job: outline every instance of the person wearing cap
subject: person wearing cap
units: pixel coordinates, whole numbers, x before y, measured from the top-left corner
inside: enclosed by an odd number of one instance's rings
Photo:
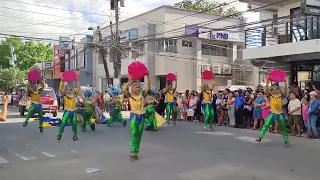
[[[283,109],[282,102],[283,96],[286,96],[288,91],[287,83],[285,80],[285,89],[283,94],[281,93],[280,88],[278,83],[276,83],[272,84],[271,88],[272,88],[270,93],[269,86],[269,80],[267,77],[266,88],[266,94],[269,95],[270,99],[270,113],[267,118],[266,117],[265,123],[260,134],[259,138],[256,139],[256,142],[260,142],[273,121],[278,121],[280,127],[282,131],[282,135],[285,142],[286,147],[290,147],[291,146],[288,139],[287,125],[283,115]]]
[[[309,93],[310,97],[310,103],[308,107],[308,113],[307,111],[308,118],[308,122],[307,120],[308,126],[308,137],[310,138],[317,139],[318,137],[317,121],[319,116],[319,111],[320,107],[319,100],[315,97],[317,96],[317,92],[316,91],[312,91]]]

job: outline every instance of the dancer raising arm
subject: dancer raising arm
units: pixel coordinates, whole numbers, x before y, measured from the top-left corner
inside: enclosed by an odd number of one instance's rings
[[[282,106],[282,102],[283,96],[286,96],[288,91],[287,84],[286,80],[285,83],[285,87],[284,94],[281,93],[280,89],[279,84],[276,83],[272,84],[271,88],[272,88],[270,93],[269,86],[269,81],[267,78],[266,87],[266,92],[268,96],[269,94],[270,100],[270,112],[268,116],[265,121],[265,123],[258,139],[255,141],[260,142],[265,135],[266,132],[274,120],[278,121],[279,125],[281,129],[283,138],[285,142],[286,147],[290,147],[290,144],[288,138],[288,134],[285,120],[283,114]]]
[[[214,131],[213,127],[214,121],[214,110],[212,106],[212,92],[214,88],[215,84],[215,82],[213,79],[211,88],[206,84],[202,83],[204,82],[202,81],[201,91],[204,97],[204,109],[205,113],[204,126],[204,130],[207,131],[207,125],[209,124],[210,129],[213,131]]]
[[[39,90],[36,82],[34,82],[31,86],[31,82],[29,81],[27,86],[27,90],[28,94],[31,98],[31,105],[30,107],[24,123],[23,122],[23,127],[26,127],[30,118],[31,117],[36,113],[38,113],[39,117],[39,129],[42,134],[43,132],[43,114],[42,105],[40,101],[40,93],[43,91],[44,87],[44,81],[42,80],[40,80],[40,84],[41,86]]]
[[[123,88],[123,92],[129,99],[129,101],[131,108],[130,118],[131,140],[130,144],[131,148],[131,153],[130,157],[134,160],[138,160],[138,156],[141,139],[144,127],[144,115],[145,111],[144,108],[145,102],[144,98],[140,89],[141,84],[138,80],[132,81],[130,77],[128,82]],[[147,94],[149,90],[150,86],[150,79],[148,74],[147,76],[147,81],[146,86],[144,90],[144,94]],[[129,84],[131,87],[131,92],[129,92]]]
[[[177,87],[177,82],[175,79],[175,83],[174,88],[172,88],[172,84],[168,85],[168,80],[166,83],[165,91],[167,99],[166,112],[167,110],[167,118],[168,124],[170,124],[170,120],[171,114],[172,112],[172,115],[173,123],[176,124],[176,119],[178,114],[176,105],[174,101],[174,97]]]
[[[72,125],[73,136],[73,140],[76,141],[78,140],[77,133],[77,118],[76,114],[77,106],[76,108],[77,102],[77,95],[79,94],[80,90],[80,83],[78,79],[77,82],[77,87],[74,94],[72,91],[72,89],[68,84],[63,90],[63,84],[62,80],[61,80],[59,88],[60,93],[63,98],[64,108],[65,111],[64,112],[62,119],[61,126],[60,126],[57,138],[57,140],[61,140],[61,138],[63,134],[66,123],[70,121]]]

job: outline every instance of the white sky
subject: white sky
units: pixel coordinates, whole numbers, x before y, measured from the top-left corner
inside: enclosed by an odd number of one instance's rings
[[[95,27],[104,24],[108,24],[113,15],[110,10],[110,0],[0,0],[0,33],[52,39],[58,39],[59,36],[83,36],[91,32],[86,29],[91,26]],[[121,19],[123,19],[139,14],[162,5],[172,5],[181,0],[125,0],[126,7],[121,9]],[[246,3],[235,3],[236,8],[241,11],[246,9]],[[227,3],[233,0],[226,0]],[[101,14],[100,15],[92,14],[93,13]],[[80,11],[78,13],[73,11]],[[86,13],[79,13],[81,12],[88,12]],[[1,34],[0,38],[4,36]]]

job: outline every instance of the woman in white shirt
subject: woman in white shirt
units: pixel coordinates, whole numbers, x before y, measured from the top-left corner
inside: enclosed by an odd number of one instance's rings
[[[290,94],[290,100],[288,106],[288,124],[290,125],[291,131],[291,135],[295,135],[295,130],[294,126],[296,127],[297,131],[297,136],[301,136],[301,129],[300,125],[301,115],[301,102],[298,98],[297,100],[297,95],[292,91]]]

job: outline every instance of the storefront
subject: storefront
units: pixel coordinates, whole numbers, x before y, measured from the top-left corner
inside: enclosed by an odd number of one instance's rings
[[[291,62],[291,83],[296,82],[297,82],[301,89],[307,89],[309,84],[312,82],[317,88],[318,89],[320,89],[320,60],[310,60],[306,61],[299,61]]]

